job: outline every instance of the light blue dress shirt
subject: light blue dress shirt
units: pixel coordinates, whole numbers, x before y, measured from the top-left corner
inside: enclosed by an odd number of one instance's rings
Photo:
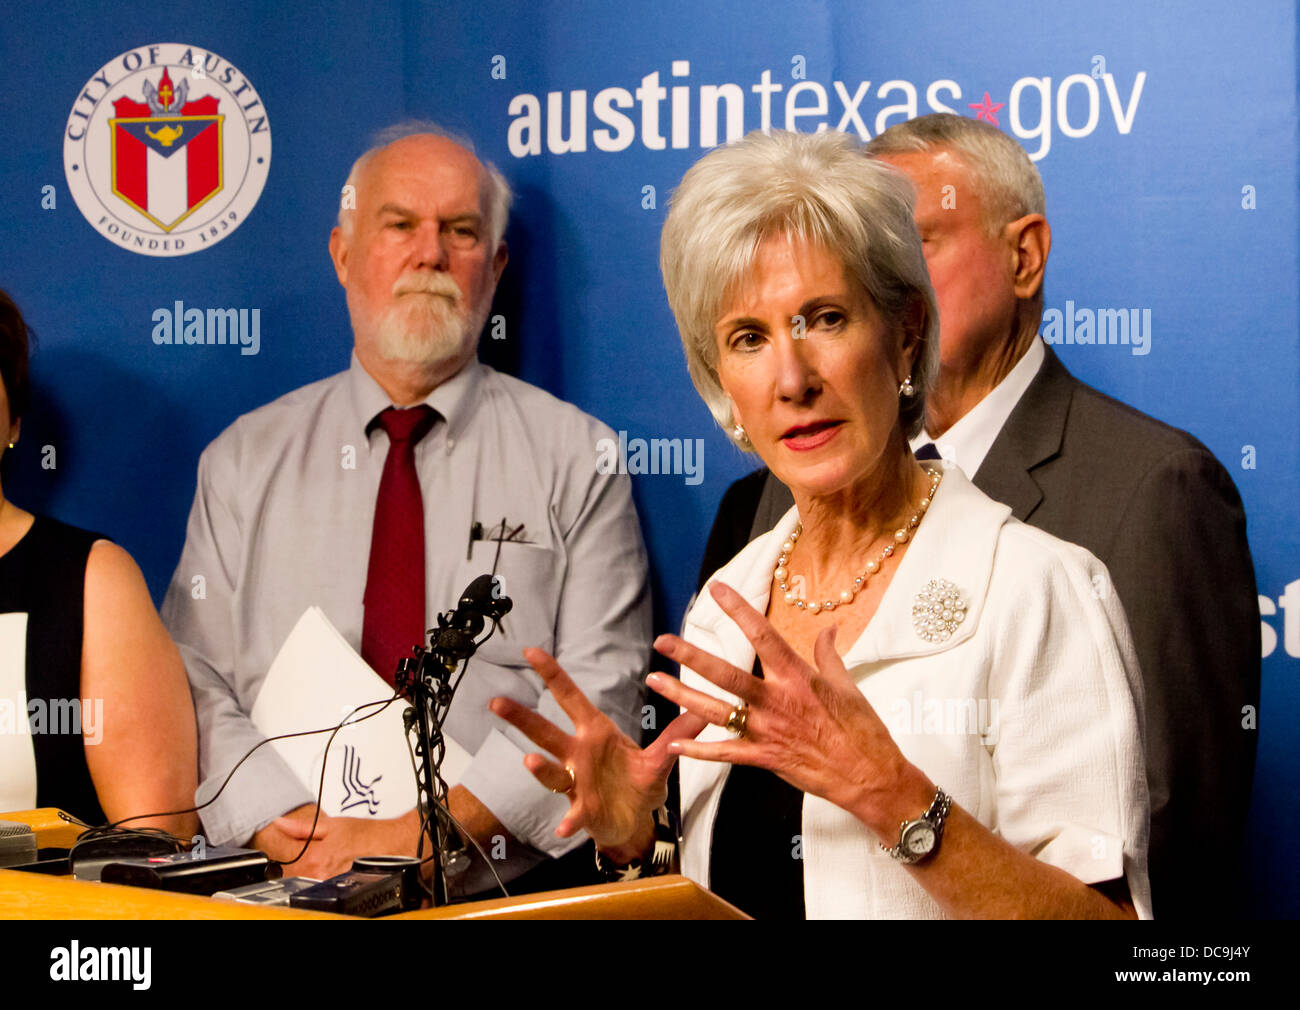
[[[492,570],[498,543],[469,535],[476,522],[488,537],[504,518],[517,538],[502,544],[497,568],[515,608],[470,663],[449,715],[447,730],[474,759],[461,781],[521,841],[496,868],[506,879],[576,846],[582,838],[561,840],[553,833],[569,802],[541,787],[521,762],[536,746],[490,713],[486,704],[496,694],[512,697],[568,730],[572,725],[520,654],[526,645],[550,651],[592,701],[633,737],[638,734],[652,620],[646,556],[627,476],[597,472],[597,442],[614,434],[598,421],[541,390],[474,361],[425,399],[440,417],[414,451],[426,520],[426,627],[455,603],[472,578]],[[184,550],[161,611],[188,669],[199,724],[200,804],[211,798],[236,762],[263,737],[248,718],[270,664],[304,610],[317,604],[352,646],[359,649],[375,500],[389,445],[382,427],[366,433],[368,422],[392,402],[353,355],[350,370],[304,387],[238,419],[202,453]],[[277,817],[314,799],[269,745],[247,760],[216,802],[200,811],[210,844],[239,844]]]

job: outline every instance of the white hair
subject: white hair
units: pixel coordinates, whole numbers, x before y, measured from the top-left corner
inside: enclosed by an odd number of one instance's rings
[[[463,136],[445,129],[433,122],[421,120],[406,120],[382,129],[372,136],[371,145],[353,164],[345,182],[344,190],[353,194],[353,207],[341,201],[338,216],[338,225],[345,238],[350,238],[353,224],[356,187],[361,176],[371,160],[383,149],[398,141],[412,136],[427,135],[441,137],[451,141],[473,155],[475,151],[473,142]],[[509,184],[492,163],[480,161],[480,199],[483,205],[486,231],[490,239],[489,251],[494,253],[505,232],[513,196]]]
[[[810,134],[753,131],[740,141],[711,151],[688,170],[673,196],[661,240],[660,265],[667,295],[679,329],[693,383],[718,423],[730,433],[733,422],[730,403],[718,379],[715,326],[738,283],[752,270],[760,244],[769,236],[784,234],[822,246],[839,259],[889,322],[902,332],[912,325],[918,305],[924,310],[912,378],[914,394],[901,400],[900,421],[904,434],[911,438],[923,425],[925,398],[938,366],[938,311],[913,217],[913,191],[907,180],[884,164],[864,156],[857,139],[831,130]]]
[[[989,123],[949,113],[934,113],[895,124],[867,143],[864,150],[873,157],[922,152],[943,148],[953,151],[969,164],[982,198],[986,228],[990,234],[998,234],[1007,223],[1030,214],[1045,214],[1045,195],[1041,176],[1023,147],[1016,141]]]

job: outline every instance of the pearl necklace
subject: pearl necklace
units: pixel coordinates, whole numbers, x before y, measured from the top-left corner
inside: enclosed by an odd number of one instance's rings
[[[802,521],[798,523],[788,539],[784,542],[774,572],[774,578],[787,604],[812,614],[833,611],[837,605],[844,606],[852,603],[857,593],[863,589],[869,578],[879,572],[884,562],[895,553],[896,547],[907,543],[922,520],[933,499],[943,473],[937,469],[928,471],[931,477],[931,485],[927,496],[918,503],[918,511],[910,517],[906,526],[897,530],[893,535],[894,542],[885,546],[877,558],[868,562],[863,573],[855,579],[852,588],[841,591],[836,599],[805,601],[790,589],[787,581],[789,577],[788,560],[803,530]]]

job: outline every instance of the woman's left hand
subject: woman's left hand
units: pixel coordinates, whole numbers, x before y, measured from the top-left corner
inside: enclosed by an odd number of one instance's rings
[[[716,582],[709,587],[714,599],[748,637],[763,665],[763,680],[670,634],[660,637],[656,649],[749,705],[744,736],[723,742],[675,741],[669,750],[691,758],[757,766],[772,771],[799,790],[822,797],[887,833],[898,821],[894,813],[902,794],[922,797],[922,810],[934,794],[924,775],[904,758],[881,719],[853,682],[834,646],[836,627],[830,626],[819,635],[814,648],[815,667],[807,664],[761,615],[730,587]],[[733,710],[730,703],[685,686],[670,676],[654,673],[646,682],[658,693],[713,724],[726,726]]]

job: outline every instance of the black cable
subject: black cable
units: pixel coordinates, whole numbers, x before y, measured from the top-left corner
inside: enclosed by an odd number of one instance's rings
[[[242,764],[261,747],[273,741],[320,734],[328,732],[332,734],[326,746],[325,755],[327,759],[329,747],[338,731],[346,725],[354,725],[378,715],[394,701],[402,696],[395,692],[391,698],[365,703],[353,708],[338,725],[312,730],[281,734],[264,739],[244,754],[231,770],[214,795],[207,801],[197,806],[180,810],[136,815],[100,826],[103,829],[114,829],[129,821],[148,818],[175,816],[199,812],[215,801],[222,793]],[[351,722],[351,716],[367,707],[381,706],[377,711]],[[319,815],[320,800],[323,796],[324,764],[317,799],[317,810]],[[143,830],[161,830],[157,829],[138,829]]]
[[[162,839],[175,844],[178,850],[182,850],[191,840],[170,833],[163,829],[150,827],[140,828],[119,828],[106,825],[89,827],[75,839],[68,851],[69,866],[72,866],[78,848],[84,844],[90,843],[104,837],[114,836],[119,837],[134,837]],[[70,817],[69,820],[78,820]]]
[[[182,810],[136,815],[101,825],[93,826],[63,811],[58,812],[62,819],[79,825],[86,829],[74,842],[69,851],[70,862],[78,846],[110,835],[163,838],[176,842],[182,849],[192,841],[159,828],[121,828],[128,821],[148,818],[174,816],[200,811],[215,801],[222,793],[242,764],[260,747],[275,740],[332,732],[326,745],[316,803],[316,814],[312,826],[312,834],[319,818],[329,748],[338,732],[346,725],[354,725],[379,714],[401,695],[395,692],[390,699],[365,703],[354,708],[336,726],[277,735],[262,740],[247,752],[232,769],[215,794],[203,804]],[[366,708],[380,706],[376,711],[352,722],[352,716]],[[300,860],[314,839],[309,837],[303,847],[290,863]],[[269,860],[279,866],[288,865],[274,860]]]
[[[329,750],[337,734],[347,725],[354,725],[380,714],[392,703],[402,698],[399,690],[388,699],[364,703],[355,707],[337,725],[311,730],[280,734],[261,740],[246,752],[232,768],[215,793],[205,803],[179,810],[135,815],[95,827],[61,811],[59,815],[86,828],[77,841],[88,840],[112,833],[119,833],[155,837],[162,836],[184,844],[187,840],[158,828],[122,829],[121,825],[134,820],[198,813],[218,799],[244,762],[261,747],[274,741],[321,734],[327,732],[331,734],[324,749],[314,815],[308,837],[293,859],[286,861],[268,860],[276,865],[283,867],[299,861],[315,839],[313,835],[320,818]],[[510,895],[491,861],[477,841],[435,795],[434,800],[437,807],[472,844],[491,872],[498,887],[506,897]],[[503,516],[491,575],[495,577],[505,532],[506,520]],[[476,651],[494,635],[500,623],[499,619],[491,617],[488,633],[474,644]],[[421,857],[424,839],[429,823],[429,815],[421,820],[417,848],[417,858]],[[467,656],[450,690],[453,697],[468,668],[469,660]],[[419,776],[410,739],[407,733],[406,738],[418,789]],[[378,710],[353,721],[352,717],[358,712],[378,705]],[[421,860],[421,865],[435,856],[431,856]]]
[[[394,701],[401,697],[400,693],[395,691],[393,696],[385,701],[365,703],[355,708],[345,716],[343,720],[334,728],[323,752],[321,772],[315,806],[315,811],[310,831],[302,847],[293,859],[283,862],[272,860],[270,861],[282,867],[297,862],[303,857],[313,841],[315,828],[319,821],[323,796],[325,777],[328,766],[328,753],[334,739],[344,726],[356,724],[348,722],[352,716],[362,709],[376,705],[382,705],[377,711],[355,721],[358,723],[381,713]],[[312,735],[308,733],[298,733],[296,734],[286,734],[277,738],[283,738],[287,736]],[[235,772],[233,768],[231,774],[227,778],[226,783]],[[213,802],[216,798],[215,794],[207,803]],[[223,790],[226,784],[224,781],[222,787]]]

